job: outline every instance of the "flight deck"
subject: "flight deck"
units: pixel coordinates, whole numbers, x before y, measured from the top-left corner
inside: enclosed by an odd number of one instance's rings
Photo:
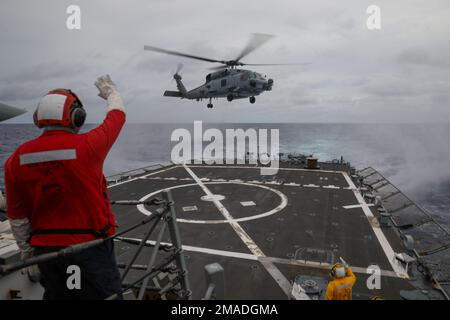
[[[404,244],[394,228],[381,226],[378,207],[363,195],[345,165],[321,164],[320,168],[308,169],[302,166],[283,165],[275,175],[264,177],[258,167],[246,165],[171,165],[128,176],[124,175],[109,180],[110,200],[146,200],[159,195],[161,191],[167,189],[171,191],[174,202],[184,255],[188,270],[193,300],[202,298],[207,287],[204,266],[216,262],[223,266],[225,283],[225,299],[291,299],[292,286],[297,276],[311,277],[326,284],[330,267],[342,258],[351,266],[357,278],[353,293],[353,299],[369,299],[375,297],[386,299],[402,299],[400,292],[412,292],[416,289],[410,280],[406,265],[396,258],[399,253],[405,252]],[[120,231],[153,214],[152,209],[143,204],[135,206],[113,206]],[[117,260],[126,262],[133,255],[135,244],[120,241],[116,241]],[[378,288],[371,287],[367,280],[372,274],[374,265],[380,268],[381,278]],[[129,240],[141,241],[145,231],[137,229],[126,235]],[[143,257],[150,253],[152,249],[145,246]],[[128,281],[137,276],[137,272],[130,272]],[[169,243],[171,239],[167,237],[163,240]]]

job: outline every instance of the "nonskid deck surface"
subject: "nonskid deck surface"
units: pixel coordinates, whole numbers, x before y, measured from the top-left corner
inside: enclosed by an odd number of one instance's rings
[[[162,189],[170,189],[173,196],[194,298],[201,298],[206,290],[206,281],[203,268],[208,263],[219,262],[225,270],[226,299],[286,299],[291,289],[291,283],[298,274],[317,276],[327,279],[330,265],[342,257],[352,266],[358,279],[354,289],[354,299],[366,299],[379,294],[388,299],[398,299],[400,290],[414,289],[405,278],[404,268],[392,262],[394,249],[399,247],[399,240],[388,236],[388,241],[379,226],[373,223],[369,207],[363,200],[357,198],[358,193],[346,172],[326,170],[310,170],[295,168],[281,168],[275,176],[262,176],[259,169],[251,166],[223,166],[191,165],[163,168],[137,178],[111,185],[109,191],[112,200],[142,199],[156,196]],[[136,207],[113,206],[120,229],[133,225],[151,213],[151,209],[142,206]],[[381,290],[369,290],[366,285],[367,274],[365,269],[374,263],[382,269]],[[133,245],[118,242],[116,248],[118,260],[125,263],[135,251]],[[139,229],[126,236],[132,238],[143,239],[145,229]],[[143,253],[138,263],[146,263]]]

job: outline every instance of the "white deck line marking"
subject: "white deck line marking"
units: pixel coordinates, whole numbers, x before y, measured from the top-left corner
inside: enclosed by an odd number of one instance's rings
[[[280,204],[276,207],[266,212],[255,215],[234,219],[237,222],[247,221],[254,220],[269,216],[274,214],[282,210],[287,206],[288,200],[286,196],[281,192],[275,189],[262,185],[258,185],[245,183],[221,182],[207,182],[204,184],[238,184],[247,185],[255,187],[261,188],[272,191],[279,196],[281,200]],[[178,222],[190,223],[207,224],[213,224],[228,223],[228,220],[197,220],[177,218]],[[163,188],[169,190],[193,186],[198,186],[198,183],[193,183],[189,184],[182,184],[169,187]],[[143,204],[139,204],[141,205],[137,205],[137,209],[142,213],[146,215],[150,215],[153,213],[151,211],[147,210]],[[160,189],[146,195],[138,200],[143,201],[161,192],[163,189]]]
[[[333,185],[326,185],[328,186],[324,186],[321,188],[330,189],[340,189],[340,187]]]
[[[182,210],[185,212],[198,211],[198,210],[197,206],[184,206],[186,207],[182,207]]]
[[[212,168],[216,168],[231,169],[229,168],[236,169],[236,168],[243,169],[253,169],[260,170],[261,168],[265,168],[269,169],[269,167],[265,167],[253,166],[254,167],[248,166],[228,166],[222,165],[224,166],[212,165],[185,165],[188,167],[193,167],[193,168],[197,167],[201,168],[203,167]],[[280,168],[277,170],[292,171],[307,171],[311,172],[311,169],[291,168]],[[337,173],[336,174],[342,173],[342,171],[324,170],[318,169],[314,169],[314,172]]]
[[[180,165],[175,165],[168,168],[163,168],[160,170],[147,174],[123,181],[113,184],[108,185],[108,188],[114,187],[123,184],[138,180],[142,178],[145,178],[153,175],[180,167]],[[233,168],[256,169],[260,169],[260,167],[236,166],[218,166],[205,165],[201,166],[192,166],[190,167],[209,168]],[[312,171],[308,169],[295,168],[279,168],[279,170],[292,171]],[[316,170],[315,168],[314,172],[325,172],[338,174],[343,172],[340,171],[324,170]],[[212,181],[226,181],[223,179],[212,179]],[[253,181],[248,181],[251,183],[263,183],[255,180]],[[178,180],[191,180],[191,178],[181,178]],[[154,177],[159,180],[163,178],[160,177]],[[352,189],[349,186],[348,189]],[[346,189],[348,188],[343,188]]]
[[[258,261],[258,256],[253,254],[237,252],[206,248],[186,245],[182,245],[182,249],[187,251],[203,253],[215,255],[230,257]],[[141,241],[143,240],[138,238],[122,237],[118,237],[118,239],[126,239],[134,241]],[[156,241],[152,240],[147,240],[146,243],[152,245],[156,244]],[[161,242],[161,245],[172,245],[172,243],[168,242]]]
[[[362,208],[362,205],[360,204],[354,204],[356,205],[351,205],[341,206],[345,209],[361,208]],[[367,206],[374,206],[374,204],[367,204]]]
[[[251,252],[259,257],[265,257],[265,255],[262,251],[239,224],[237,221],[235,221],[227,209],[223,206],[221,202],[216,199],[212,202],[214,203],[223,216],[229,221],[229,224]],[[289,297],[291,293],[291,284],[273,263],[261,263],[271,275],[286,295]],[[185,169],[197,183],[202,189],[206,195],[212,196],[211,192],[195,174],[190,168],[185,165],[182,165]]]
[[[292,182],[282,183],[272,181],[266,182],[254,180],[250,180],[252,181],[247,181],[247,183],[256,184],[276,185],[281,185],[291,187],[297,187],[314,188],[333,189],[345,189],[337,186],[329,185],[323,186],[312,184],[307,184],[303,185],[296,183]],[[344,188],[347,189],[352,189],[350,188]],[[234,180],[229,180],[232,181]]]
[[[369,223],[377,238],[386,256],[394,271],[399,277],[409,279],[408,274],[404,267],[400,265],[395,256],[395,253],[390,244],[383,233],[379,225],[375,225],[372,221],[376,220],[376,217],[372,213],[369,207],[362,196],[357,190],[355,185],[349,176],[346,172],[342,172],[345,179],[351,188],[358,202],[367,218]]]
[[[153,172],[149,174],[142,175],[135,178],[134,178],[119,182],[115,184],[108,185],[107,188],[115,187],[116,186],[134,181],[138,180],[142,178],[145,178],[149,176],[153,175],[173,169],[178,167],[180,166],[171,166],[173,167],[166,168]]]
[[[269,257],[259,258],[259,260],[264,260],[262,259],[268,260],[274,263],[286,264],[288,265],[305,266],[320,269],[329,270],[331,267],[331,265],[327,263],[322,263],[313,261],[301,260],[287,259],[283,258]],[[395,272],[388,270],[381,270],[381,275],[394,278],[398,278],[398,276]],[[352,266],[352,271],[356,273],[363,274],[369,274],[366,268],[360,267]]]
[[[255,206],[256,205],[254,201],[243,201],[239,203],[244,207],[253,206]]]
[[[319,185],[311,184],[306,184],[301,186],[303,186],[304,187],[317,188],[321,187]]]
[[[255,261],[268,261],[272,263],[277,263],[289,265],[300,266],[304,266],[319,269],[329,270],[331,266],[326,263],[321,263],[313,261],[301,260],[288,259],[273,257],[260,257],[256,255],[247,253],[238,252],[215,249],[193,246],[186,245],[182,245],[182,249],[186,251],[193,252],[202,253],[221,256]],[[395,272],[387,270],[381,270],[381,275],[394,278],[399,278]],[[368,274],[366,268],[353,266],[352,269],[355,273],[364,274]],[[134,241],[141,241],[143,240],[138,238],[122,237],[117,238],[120,239],[128,239]],[[147,240],[146,243],[151,245],[155,245],[157,241],[151,240]],[[161,245],[172,245],[172,243],[168,242],[161,242]]]

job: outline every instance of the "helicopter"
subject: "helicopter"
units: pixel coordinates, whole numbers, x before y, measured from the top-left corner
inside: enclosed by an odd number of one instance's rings
[[[180,63],[173,77],[176,82],[178,91],[172,91],[168,90],[164,92],[163,96],[200,101],[204,99],[210,99],[207,108],[213,108],[212,99],[225,98],[230,102],[237,99],[249,98],[249,103],[254,104],[256,100],[255,96],[260,94],[265,91],[271,91],[274,81],[266,76],[254,71],[238,68],[242,66],[257,66],[280,65],[287,65],[285,64],[253,64],[240,62],[243,58],[261,46],[273,37],[272,35],[258,33],[253,35],[247,44],[236,58],[232,60],[217,60],[160,48],[148,45],[144,46],[144,50],[151,51],[193,59],[214,63],[222,64],[209,69],[214,71],[206,76],[205,83],[196,88],[188,91],[182,82],[182,78],[179,73],[182,66]]]

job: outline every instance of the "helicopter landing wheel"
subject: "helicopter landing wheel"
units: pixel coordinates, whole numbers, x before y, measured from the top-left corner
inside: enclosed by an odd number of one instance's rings
[[[227,99],[230,103],[234,98],[235,97],[231,94],[227,96]]]
[[[254,96],[251,96],[249,99],[250,103],[253,104],[255,103],[256,99]]]
[[[212,103],[208,103],[207,106],[207,108],[213,108],[213,104]]]

